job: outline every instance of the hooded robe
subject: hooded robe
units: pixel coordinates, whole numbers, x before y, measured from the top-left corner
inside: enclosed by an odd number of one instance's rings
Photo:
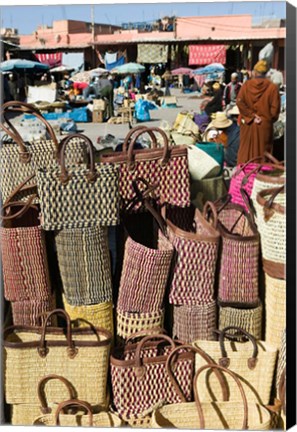
[[[278,87],[266,78],[253,78],[245,82],[242,86],[237,98],[236,102],[240,112],[241,117],[240,132],[240,143],[237,161],[238,164],[245,163],[251,159],[260,156],[264,156],[265,151],[272,152],[273,140],[273,124],[278,118],[280,111],[280,97]],[[254,117],[256,113],[262,120],[261,124],[254,123]]]

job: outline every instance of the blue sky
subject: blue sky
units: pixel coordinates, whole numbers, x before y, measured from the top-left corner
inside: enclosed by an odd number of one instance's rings
[[[107,23],[116,25],[120,25],[125,22],[148,21],[152,21],[166,15],[187,16],[204,16],[249,13],[253,15],[254,23],[264,18],[285,18],[286,12],[286,5],[285,1],[278,2],[274,1],[253,1],[255,2],[244,1],[240,2],[222,2],[218,3],[212,2],[176,3],[178,2],[164,3],[154,3],[150,4],[144,3],[108,4],[103,5],[95,4],[94,9],[95,22],[100,23]],[[87,21],[91,21],[91,8],[90,4],[82,5],[57,4],[47,6],[43,5],[31,6],[1,6],[1,27],[13,27],[18,29],[20,34],[29,34],[33,32],[39,24],[48,25],[52,25],[53,20],[69,19]]]

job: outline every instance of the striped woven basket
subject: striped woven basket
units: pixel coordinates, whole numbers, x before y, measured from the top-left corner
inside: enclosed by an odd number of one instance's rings
[[[286,178],[286,172],[283,170],[277,169],[279,170],[274,170],[269,172],[263,173],[258,173],[255,178],[253,185],[252,191],[250,196],[253,204],[255,207],[257,204],[257,196],[260,191],[267,189],[279,187],[285,184]]]
[[[219,200],[215,203],[215,210],[211,207],[210,203],[206,203],[204,210],[204,216],[212,214],[213,219],[218,219],[218,229],[221,235],[222,241],[219,268],[219,281],[218,294],[219,300],[231,304],[254,306],[257,302],[259,297],[258,282],[259,257],[260,245],[260,237],[256,227],[251,217],[241,206],[229,202],[232,196],[228,195],[226,202]]]
[[[90,324],[96,327],[104,328],[110,332],[114,337],[113,311],[113,306],[112,302],[109,302],[91,305],[73,306],[68,303],[66,297],[62,295],[65,311],[69,314],[71,321],[76,321],[76,325],[79,327],[88,327]]]
[[[223,305],[218,301],[219,309],[219,330],[222,330],[226,327],[232,326],[239,327],[243,329],[247,332],[251,334],[256,339],[262,340],[262,315],[263,309],[261,301],[259,299],[258,306],[251,308],[238,308],[231,306]],[[232,330],[229,332],[232,333]]]
[[[56,299],[54,293],[51,298],[43,300],[35,299],[11,302],[13,322],[14,325],[29,326],[38,326],[41,324],[43,325],[45,319],[46,313],[50,312],[54,310],[56,306]],[[48,325],[52,326],[56,325],[56,317],[54,316],[48,321]]]
[[[168,237],[175,250],[174,263],[170,280],[169,303],[176,305],[185,305],[194,306],[202,304],[209,304],[214,296],[214,286],[220,236],[215,223],[212,225],[205,219],[198,209],[196,209],[191,231],[186,231],[181,229],[170,221],[167,215],[165,207],[162,208],[163,216],[166,220]],[[160,231],[159,246],[161,250],[164,243],[164,236]]]
[[[265,284],[266,288],[265,293],[265,307],[266,315],[265,338],[266,342],[279,348],[280,348],[284,331],[286,327],[286,280],[277,279],[270,277],[266,272],[265,277]]]
[[[278,360],[277,365],[276,387],[278,390],[280,384],[281,376],[286,367],[286,328],[283,332],[282,337],[281,344],[279,352]],[[278,396],[279,399],[279,393],[277,396]]]
[[[73,306],[98,304],[112,301],[112,290],[111,269],[110,256],[108,242],[108,228],[100,226],[99,227],[68,229],[64,229],[58,232],[55,237],[59,267],[63,285],[63,291],[68,303]]]
[[[144,330],[148,330],[147,335],[151,333],[152,329],[157,328],[162,328],[164,323],[164,309],[159,310],[154,312],[141,313],[133,312],[127,312],[121,311],[117,309],[116,318],[117,323],[116,332],[118,340],[121,342],[136,333],[141,332],[143,333]]]
[[[206,340],[217,340],[214,331],[217,327],[217,308],[216,301],[209,302],[211,303],[192,306],[182,305],[174,306],[173,311],[173,328],[172,333],[173,337],[184,342],[189,343],[197,339]]]
[[[152,428],[159,428],[198,429],[223,430],[227,429],[238,430],[269,430],[271,420],[269,411],[261,405],[254,402],[248,402],[244,390],[238,377],[231,371],[221,366],[214,364],[209,364],[201,367],[196,373],[193,386],[194,388],[195,402],[173,404],[164,406],[154,411],[151,424]],[[200,389],[197,382],[200,373],[207,369],[220,369],[226,376],[230,375],[234,380],[238,388],[236,392],[237,396],[236,401],[229,401],[227,398],[227,389],[223,386],[223,402],[214,401],[212,402],[200,402]]]
[[[286,194],[285,194],[284,185],[278,188],[265,189],[259,192],[256,199],[255,208],[257,216],[257,224],[261,239],[261,245],[264,271],[274,278],[281,279],[285,279],[286,249]]]

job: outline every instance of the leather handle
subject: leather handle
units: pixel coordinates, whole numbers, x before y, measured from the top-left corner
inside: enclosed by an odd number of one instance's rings
[[[58,405],[55,415],[55,424],[56,426],[60,426],[60,412],[65,408],[69,406],[76,406],[81,408],[85,408],[87,410],[89,418],[89,426],[92,427],[93,425],[93,416],[92,407],[88,402],[76,399],[71,399],[67,401],[64,401]]]
[[[61,170],[60,180],[62,184],[66,184],[70,180],[70,176],[67,170],[65,163],[65,152],[67,144],[71,141],[74,137],[79,138],[83,141],[88,148],[89,152],[89,157],[90,161],[89,166],[89,171],[86,177],[88,182],[92,182],[96,181],[97,173],[95,167],[95,161],[93,147],[91,140],[86,136],[82,134],[76,133],[77,134],[72,134],[63,139],[60,144],[58,153]]]
[[[235,177],[243,171],[244,172],[245,168],[251,163],[255,162],[256,161],[262,161],[263,164],[267,159],[276,165],[281,165],[281,162],[280,162],[269,153],[267,152],[265,152],[263,156],[258,156],[251,159],[239,167],[234,174]],[[261,162],[259,162],[260,167],[261,169]]]
[[[166,330],[160,327],[155,327],[157,328],[151,328],[146,330],[142,330],[138,332],[131,334],[126,340],[126,344],[130,342],[130,341],[139,337],[143,337],[148,335],[148,332],[151,336],[154,333],[158,334],[162,334],[166,333]]]
[[[47,414],[52,412],[51,408],[48,405],[46,400],[45,389],[45,385],[51,380],[58,380],[62,382],[65,386],[67,389],[69,393],[69,399],[75,399],[76,397],[75,391],[72,385],[67,379],[62,376],[54,374],[50,374],[45,376],[40,380],[38,384],[37,391],[38,397],[41,404],[41,410],[43,414]]]
[[[142,379],[145,373],[145,368],[143,367],[141,357],[140,358],[141,351],[145,346],[147,342],[151,341],[153,339],[158,339],[164,341],[166,341],[170,343],[172,349],[176,348],[175,347],[175,343],[169,336],[162,334],[153,334],[143,338],[137,345],[137,347],[135,353],[135,368],[134,368],[136,376],[138,379]]]
[[[142,130],[143,132],[141,133],[145,133],[145,132],[149,134],[152,140],[152,147],[155,148],[157,147],[157,143],[156,138],[154,134],[150,129],[149,127],[143,125],[139,125],[131,129],[126,136],[125,140],[123,144],[123,152],[127,152],[129,144],[131,141],[132,136],[137,132]]]
[[[239,379],[234,373],[227,369],[219,365],[215,364],[209,364],[203,366],[199,368],[195,375],[194,380],[194,392],[195,402],[199,418],[200,424],[200,429],[205,429],[205,421],[201,404],[198,392],[198,384],[197,386],[199,376],[204,370],[209,369],[215,370],[216,369],[228,374],[233,378],[237,385],[239,389],[243,403],[244,409],[244,416],[241,430],[248,430],[248,404],[246,396],[242,385]]]
[[[167,164],[170,158],[169,149],[169,143],[168,138],[166,134],[162,129],[155,127],[151,127],[151,128],[144,130],[140,130],[135,133],[128,147],[127,163],[127,167],[129,171],[133,171],[135,167],[134,156],[133,152],[135,143],[138,137],[145,133],[149,132],[148,131],[160,133],[162,137],[164,142],[162,159],[161,160],[161,165],[164,166]]]
[[[285,207],[282,205],[277,203],[273,203],[276,197],[279,193],[284,193],[285,189],[285,184],[280,187],[261,190],[257,195],[257,202],[263,207],[264,215],[264,219],[266,222],[271,218],[274,213],[274,211],[276,211],[282,214],[285,214]],[[264,197],[268,195],[271,195],[269,199],[267,201]]]
[[[256,367],[258,352],[258,348],[256,340],[252,335],[243,329],[239,327],[235,326],[228,326],[221,330],[220,334],[219,335],[219,342],[222,356],[219,361],[219,364],[227,369],[230,365],[230,359],[228,356],[225,346],[224,341],[224,337],[226,337],[226,333],[230,330],[236,330],[240,333],[244,335],[249,339],[253,346],[253,352],[252,357],[249,358],[247,362],[248,368],[252,370]]]
[[[178,355],[178,354],[182,349],[190,351],[195,354],[199,354],[207,363],[212,364],[213,360],[209,355],[198,346],[186,345],[181,345],[172,350],[167,359],[166,364],[166,370],[169,376],[171,382],[177,394],[180,398],[182,403],[187,401],[175,378],[172,368],[172,363],[174,356]],[[228,399],[228,390],[226,386],[226,383],[222,374],[216,370],[214,372],[219,380],[222,390],[222,396],[224,402]],[[195,365],[195,360],[194,363]]]
[[[32,105],[24,102],[16,101],[10,101],[2,105],[1,114],[0,114],[2,118],[2,114],[5,121],[13,132],[13,133],[6,127],[0,122],[0,127],[19,145],[21,152],[20,157],[22,162],[29,162],[31,156],[25,146],[20,134],[12,124],[6,117],[7,112],[19,112],[32,114],[36,117],[45,125],[48,132],[57,150],[59,145],[57,138],[53,129],[49,122],[43,117],[39,110]]]
[[[39,346],[37,349],[40,357],[46,357],[48,351],[46,347],[46,340],[47,324],[50,318],[54,315],[58,315],[64,318],[66,321],[67,329],[66,327],[67,348],[68,358],[73,359],[78,352],[77,347],[76,349],[72,338],[71,321],[69,315],[65,310],[61,309],[55,309],[47,314],[44,320]]]

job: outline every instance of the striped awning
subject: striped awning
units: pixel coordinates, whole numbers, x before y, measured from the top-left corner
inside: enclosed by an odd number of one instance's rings
[[[47,64],[51,67],[61,66],[62,62],[62,57],[63,53],[61,52],[58,52],[54,53],[45,53],[41,54],[37,53],[35,55],[40,62],[43,63]]]

